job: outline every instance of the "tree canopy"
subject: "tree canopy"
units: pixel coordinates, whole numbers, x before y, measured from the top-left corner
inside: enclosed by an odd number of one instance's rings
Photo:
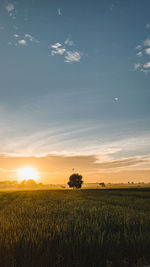
[[[79,173],[75,173],[73,174],[69,177],[69,181],[68,184],[70,188],[81,188],[82,184],[83,184],[82,175],[77,174]]]

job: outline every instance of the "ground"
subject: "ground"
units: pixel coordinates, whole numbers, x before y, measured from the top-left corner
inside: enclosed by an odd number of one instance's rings
[[[148,265],[150,262],[150,189],[113,189],[109,190],[105,189],[89,190],[42,190],[34,191],[0,192],[0,267],[51,267],[55,266],[62,267],[119,267]]]

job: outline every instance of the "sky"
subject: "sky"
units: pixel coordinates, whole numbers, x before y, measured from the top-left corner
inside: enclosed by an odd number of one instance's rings
[[[0,180],[14,180],[17,176],[17,169],[29,166],[37,169],[39,173],[39,180],[45,183],[57,183],[66,182],[73,168],[77,172],[83,174],[84,182],[117,182],[138,181],[150,182],[150,32],[150,0],[144,0],[100,0],[75,0],[50,0],[18,0],[14,1],[0,0],[0,150]]]

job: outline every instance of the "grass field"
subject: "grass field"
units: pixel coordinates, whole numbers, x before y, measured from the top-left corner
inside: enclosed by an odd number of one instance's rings
[[[0,192],[0,267],[51,267],[55,266],[66,267],[106,267],[144,266],[150,264],[150,189],[124,189],[120,190],[54,190],[11,192]]]

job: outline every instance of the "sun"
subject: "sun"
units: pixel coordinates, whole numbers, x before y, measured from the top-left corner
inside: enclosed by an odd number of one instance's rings
[[[18,179],[21,181],[25,180],[27,181],[31,179],[35,181],[36,183],[38,179],[38,172],[36,168],[28,167],[24,167],[26,168],[22,168],[17,170],[18,174]]]

